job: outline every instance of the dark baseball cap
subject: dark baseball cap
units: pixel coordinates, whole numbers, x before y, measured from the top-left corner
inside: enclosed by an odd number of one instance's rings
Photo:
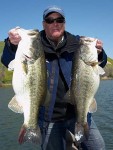
[[[45,20],[46,16],[50,13],[55,12],[59,13],[63,18],[65,18],[64,11],[59,7],[55,6],[52,6],[48,7],[48,8],[44,10],[43,15],[43,20]]]

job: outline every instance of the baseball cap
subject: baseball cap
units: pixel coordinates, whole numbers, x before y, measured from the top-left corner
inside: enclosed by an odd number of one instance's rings
[[[59,13],[64,19],[65,17],[64,12],[60,7],[54,6],[50,6],[46,9],[45,10],[43,13],[43,20],[45,20],[46,16],[50,13],[55,12]]]

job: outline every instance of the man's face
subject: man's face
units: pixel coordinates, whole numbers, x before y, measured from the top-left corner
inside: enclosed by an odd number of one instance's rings
[[[45,21],[43,23],[43,27],[46,33],[47,37],[54,41],[59,41],[64,33],[65,27],[65,21],[62,21],[62,16],[58,13],[53,13],[48,16],[47,17]],[[57,19],[58,17],[60,21],[58,21],[56,20],[50,23],[50,21],[48,24],[48,20],[50,20]]]

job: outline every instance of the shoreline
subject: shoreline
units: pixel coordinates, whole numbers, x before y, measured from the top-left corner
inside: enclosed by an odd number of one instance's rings
[[[104,76],[105,77],[101,77],[100,80],[113,80],[113,78]]]
[[[0,85],[0,89],[2,87],[11,87],[13,85],[11,84],[6,84],[8,83],[4,84],[1,83]]]

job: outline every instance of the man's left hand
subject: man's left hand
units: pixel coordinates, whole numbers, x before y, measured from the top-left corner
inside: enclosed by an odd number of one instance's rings
[[[102,52],[103,46],[103,44],[101,40],[97,40],[96,45],[97,50],[98,54],[101,52]]]

